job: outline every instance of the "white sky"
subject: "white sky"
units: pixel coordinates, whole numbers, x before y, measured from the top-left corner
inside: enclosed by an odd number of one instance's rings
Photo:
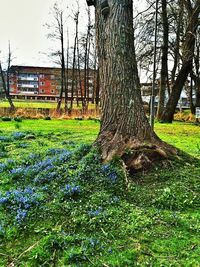
[[[52,15],[49,14],[56,0],[0,0],[0,5],[1,9],[0,14],[0,52],[1,50],[0,58],[4,63],[7,57],[6,54],[8,50],[8,42],[10,39],[12,53],[14,58],[11,64],[22,65],[28,65],[47,66],[53,63],[44,53],[48,53],[48,51],[56,45],[53,42],[47,38],[48,29],[44,25],[52,20]],[[67,11],[67,5],[72,15],[73,3],[76,7],[76,1],[72,0],[66,0],[64,1],[58,1],[64,3],[63,5]],[[72,33],[74,30],[74,23],[71,18],[68,18],[67,23]],[[82,5],[82,10],[85,10],[86,6],[86,1],[80,0],[80,4]],[[80,24],[86,23],[82,14],[80,14]]]
[[[57,0],[0,0],[0,8],[1,6],[0,15],[0,52],[1,50],[0,58],[2,62],[6,62],[8,47],[8,42],[10,39],[12,53],[14,58],[12,62],[13,65],[24,65],[47,66],[53,65],[52,61],[45,55],[55,44],[47,38],[47,30],[43,25],[53,19],[49,13],[51,9],[56,1]],[[83,29],[86,22],[85,17],[86,0],[79,0],[81,9],[80,20],[80,27]],[[76,0],[59,0],[59,4],[61,1],[63,6],[67,11],[66,7],[68,6],[69,13],[72,14],[71,10],[76,6]],[[74,32],[74,23],[72,19],[68,18],[67,23],[72,33]],[[135,0],[134,3],[140,2],[140,8],[142,1]]]

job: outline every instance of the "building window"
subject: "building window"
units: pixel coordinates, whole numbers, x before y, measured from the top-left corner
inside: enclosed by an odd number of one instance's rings
[[[45,92],[43,88],[42,90],[41,88],[40,93],[44,93]]]
[[[44,74],[40,74],[39,76],[40,78],[44,78]]]
[[[51,90],[51,93],[55,93],[55,90]]]
[[[40,82],[41,87],[43,85],[45,85],[45,82]]]
[[[55,75],[51,75],[51,77],[50,75],[51,79],[55,79]]]

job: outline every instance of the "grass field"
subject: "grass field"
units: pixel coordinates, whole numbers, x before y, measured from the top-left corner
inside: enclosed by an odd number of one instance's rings
[[[182,123],[164,124],[156,124],[156,132],[162,139],[176,146],[185,152],[177,159],[164,167],[156,166],[150,173],[141,173],[130,177],[130,186],[128,190],[124,180],[124,174],[117,159],[108,164],[101,164],[98,153],[90,148],[98,133],[100,123],[95,120],[24,120],[20,122],[13,121],[9,122],[0,121],[0,262],[0,266],[127,266],[200,266],[200,129],[198,125]]]
[[[33,108],[38,109],[38,108],[56,109],[57,105],[57,103],[56,102],[38,101],[29,101],[31,100],[26,101],[22,100],[22,101],[17,100],[13,100],[13,102],[16,108]],[[0,100],[0,108],[3,107],[9,107],[9,105],[8,101],[4,100]],[[80,105],[78,108],[76,102],[74,102],[74,107],[75,109],[79,109],[81,108],[81,102],[79,103]],[[90,103],[89,106],[89,108],[94,108],[94,105]],[[61,107],[64,108],[64,100]]]

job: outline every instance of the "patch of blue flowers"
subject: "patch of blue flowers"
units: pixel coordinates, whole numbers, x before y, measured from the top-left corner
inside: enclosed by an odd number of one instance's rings
[[[97,208],[99,209],[93,210],[88,211],[88,215],[91,217],[96,217],[101,214],[103,210],[102,207]]]
[[[74,198],[78,196],[79,194],[80,196],[81,190],[81,189],[79,185],[69,184],[67,184],[62,191],[63,191],[64,197]]]
[[[109,182],[113,184],[117,182],[118,180],[118,175],[116,171],[112,166],[111,164],[106,164],[102,166],[102,172],[106,178],[108,182]]]
[[[11,141],[11,138],[8,136],[0,136],[0,141],[3,142],[7,142]]]
[[[9,160],[6,161],[8,162],[0,163],[0,173],[10,169],[14,167],[12,166],[15,166],[16,162],[13,160],[9,159]]]
[[[0,195],[0,204],[5,210],[9,210],[10,213],[14,213],[15,215],[15,222],[19,224],[23,222],[26,218],[30,209],[37,206],[41,203],[42,199],[42,195],[37,193],[35,189],[30,187],[25,187],[27,188],[21,189],[22,188],[12,190]]]
[[[23,139],[26,135],[26,133],[22,132],[14,132],[13,131],[12,136],[14,140],[19,140]]]
[[[60,154],[66,151],[65,149],[59,148],[50,148],[48,149],[46,154],[49,155],[53,155]]]
[[[49,157],[38,162],[36,162],[35,161],[33,165],[23,166],[19,166],[16,168],[10,170],[10,174],[12,178],[17,179],[28,177],[33,178],[35,175],[34,182],[38,183],[39,182],[43,183],[47,181],[50,181],[58,177],[57,172],[56,174],[57,167],[65,163],[70,160],[72,154],[73,153],[67,150],[61,150],[63,151],[59,154],[58,154],[53,157]],[[31,164],[31,160],[32,158],[34,162],[37,158],[37,154],[30,154],[30,155],[25,163],[26,164]],[[0,167],[0,171],[5,169],[5,168],[4,164]]]
[[[1,223],[0,225],[0,238],[2,235],[3,237],[5,233],[5,229],[3,225]]]
[[[17,143],[17,148],[27,148],[29,145],[25,143],[19,143],[18,145]]]
[[[0,173],[5,171],[7,168],[7,164],[5,163],[0,163]]]
[[[17,179],[23,178],[24,176],[24,168],[23,167],[20,167],[10,170],[10,175],[11,173],[12,178]]]

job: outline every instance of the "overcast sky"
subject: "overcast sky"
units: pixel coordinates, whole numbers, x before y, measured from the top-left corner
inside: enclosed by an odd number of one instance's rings
[[[56,44],[47,39],[47,29],[44,25],[52,20],[52,16],[49,14],[56,0],[0,0],[1,13],[0,14],[0,41],[0,49],[1,53],[0,56],[2,61],[5,61],[8,48],[8,41],[10,40],[11,45],[11,49],[13,53],[14,59],[12,64],[23,65],[37,65],[39,66],[52,64],[48,57],[43,54],[46,53]],[[72,3],[75,5],[76,1],[71,0],[67,0],[58,2],[63,2],[63,7],[71,11],[74,7]],[[70,25],[71,32],[73,32],[74,23],[73,23],[72,19],[68,18],[68,25]],[[80,0],[81,8],[85,10],[86,5],[84,0]],[[82,13],[80,19],[80,24],[84,24],[85,20]]]
[[[44,24],[51,21],[52,15],[49,14],[51,9],[56,1],[54,0],[0,0],[0,5],[1,9],[0,14],[0,50],[1,52],[0,57],[3,62],[5,62],[8,48],[8,42],[10,39],[12,53],[14,58],[12,62],[13,65],[27,65],[48,66],[53,65],[52,61],[45,55],[55,44],[47,38],[47,30]],[[85,16],[86,0],[79,0],[80,5],[81,7],[80,26],[83,31],[86,22]],[[76,0],[61,0],[57,1],[67,10],[67,5],[70,14],[72,14],[71,10],[76,7]],[[74,32],[74,23],[71,18],[68,18],[68,25],[71,31]]]

